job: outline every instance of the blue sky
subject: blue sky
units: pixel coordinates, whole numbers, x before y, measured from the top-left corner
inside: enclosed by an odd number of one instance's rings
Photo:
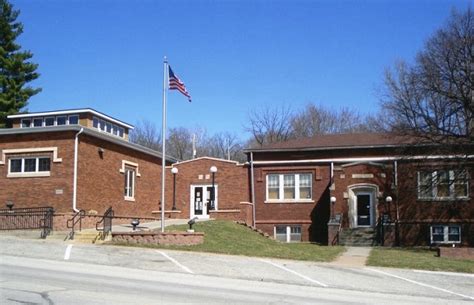
[[[30,99],[29,111],[41,111],[90,107],[133,124],[142,119],[151,121],[161,127],[163,56],[167,56],[174,71],[185,83],[194,100],[191,104],[176,91],[170,92],[168,100],[168,127],[206,128],[210,134],[221,131],[236,132],[242,139],[247,137],[243,130],[250,109],[290,104],[296,110],[311,102],[338,109],[345,106],[367,113],[376,111],[378,102],[378,89],[381,85],[384,70],[399,59],[412,60],[427,38],[446,21],[453,6],[463,11],[471,1],[242,1],[184,1],[92,0],[72,1],[50,0],[10,0],[21,12],[19,20],[24,23],[24,33],[19,40],[20,44],[34,53],[33,61],[39,64],[40,78],[33,83],[44,91]]]

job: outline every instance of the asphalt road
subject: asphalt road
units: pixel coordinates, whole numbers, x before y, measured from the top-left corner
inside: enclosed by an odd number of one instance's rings
[[[346,268],[329,264],[196,253],[110,246],[101,246],[21,239],[0,236],[0,304],[474,304],[474,276],[469,274],[438,273],[384,268]]]

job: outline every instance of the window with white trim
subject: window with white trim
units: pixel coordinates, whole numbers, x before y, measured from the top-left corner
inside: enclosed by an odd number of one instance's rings
[[[125,167],[124,176],[124,184],[125,182],[124,189],[124,196],[126,200],[134,200],[135,191],[135,187],[136,169],[134,168],[129,167]]]
[[[79,124],[79,116],[77,115],[70,115],[68,118],[68,124],[71,125],[75,125]]]
[[[47,126],[54,126],[55,124],[55,117],[46,117],[44,120],[44,125]]]
[[[96,128],[101,131],[104,132],[123,138],[125,132],[124,128],[117,126],[117,125],[105,120],[97,118],[98,117],[93,117],[93,127]]]
[[[303,201],[312,199],[312,174],[308,173],[300,173],[296,174],[267,174],[266,197],[266,201]]]
[[[274,227],[274,233],[275,239],[284,242],[300,242],[302,234],[301,233],[301,227],[300,225],[288,226],[282,225],[278,225]]]
[[[435,199],[439,200],[448,199],[468,198],[469,182],[467,170],[435,170],[433,171],[418,171],[418,199]]]
[[[29,128],[31,125],[31,119],[21,119],[21,128]]]
[[[461,241],[461,227],[458,225],[434,225],[430,227],[431,243],[460,243]]]
[[[43,118],[34,118],[33,121],[33,127],[43,127]]]
[[[26,156],[22,157],[13,157],[9,158],[8,177],[17,177],[40,176],[49,176],[51,167],[51,158],[44,156]]]
[[[56,119],[56,125],[60,126],[61,125],[66,125],[67,121],[67,117],[65,116],[57,116]]]

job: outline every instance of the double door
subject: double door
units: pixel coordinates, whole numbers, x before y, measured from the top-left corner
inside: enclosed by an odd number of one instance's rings
[[[216,210],[217,208],[217,197],[218,199],[217,185],[214,186],[210,185],[191,185],[191,205],[190,218],[196,217],[201,218],[209,218],[209,211]]]

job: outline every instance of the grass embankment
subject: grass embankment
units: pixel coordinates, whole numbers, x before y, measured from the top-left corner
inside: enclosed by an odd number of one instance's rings
[[[251,256],[314,261],[325,262],[334,260],[344,249],[343,247],[330,247],[307,243],[283,243],[264,237],[248,228],[230,221],[216,221],[197,222],[192,228],[197,232],[204,232],[204,243],[199,245],[187,246],[144,245],[135,245],[138,246],[153,247],[178,250],[219,253],[225,254]],[[189,227],[186,225],[174,225],[166,228],[166,231],[184,231]]]
[[[373,248],[367,262],[367,265],[375,266],[401,268],[417,269],[422,270],[442,271],[459,272],[474,273],[474,261],[470,260],[464,260],[441,257],[437,257],[436,251],[420,248],[413,249],[401,248]]]

